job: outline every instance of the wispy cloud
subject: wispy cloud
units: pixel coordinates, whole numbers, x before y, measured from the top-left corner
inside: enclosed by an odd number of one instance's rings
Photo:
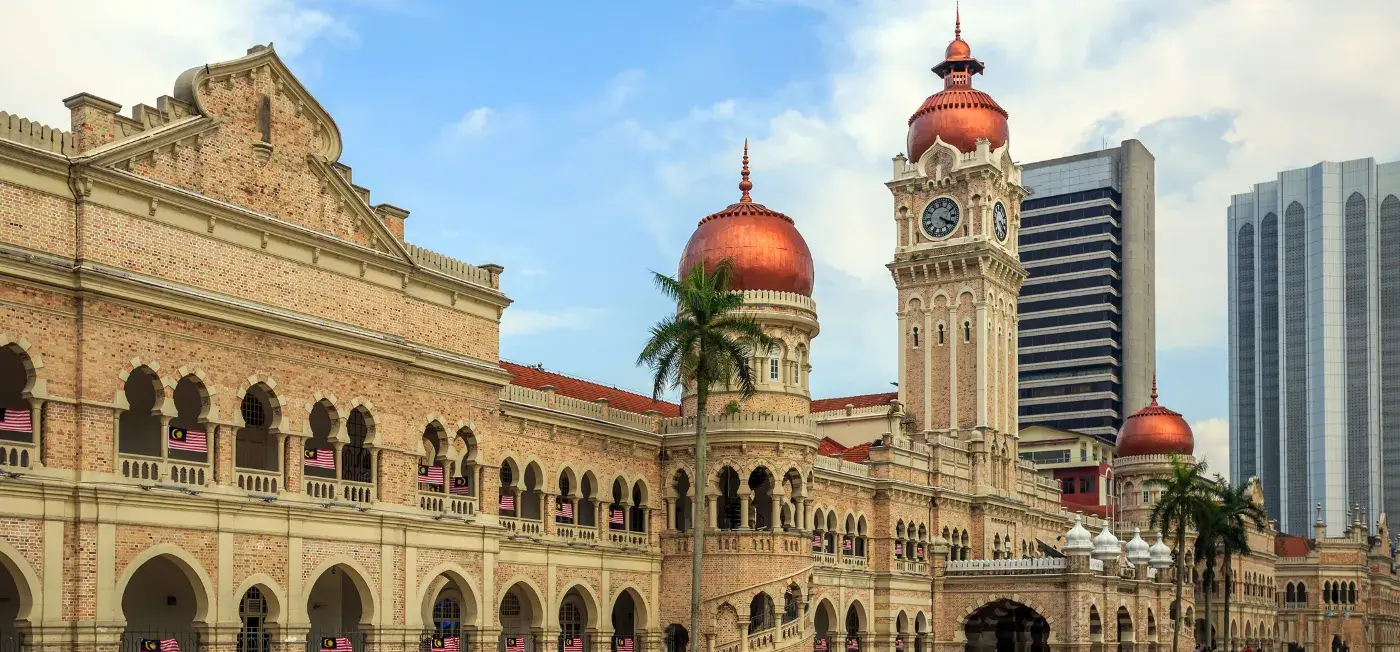
[[[1195,456],[1199,460],[1208,461],[1211,472],[1228,477],[1230,465],[1229,450],[1229,424],[1227,420],[1222,418],[1210,418],[1193,423],[1191,427],[1195,437]],[[1230,479],[1243,481],[1247,479]]]
[[[565,330],[587,330],[601,321],[606,312],[598,308],[574,307],[555,310],[546,310],[542,311],[514,308],[507,308],[502,317],[501,332],[503,336],[526,335],[548,331]]]
[[[450,125],[449,130],[452,135],[464,138],[470,138],[483,135],[491,128],[495,121],[495,112],[492,108],[483,106],[469,110],[458,120]]]

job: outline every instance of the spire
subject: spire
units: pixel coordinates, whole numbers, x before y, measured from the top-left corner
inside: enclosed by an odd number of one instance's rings
[[[748,139],[746,138],[744,144],[741,175],[741,181],[738,186],[741,191],[740,203],[751,203],[752,201],[750,194],[753,185],[749,178],[750,172],[749,167],[748,144]]]
[[[1156,405],[1158,404],[1157,400],[1159,396],[1157,386],[1157,377],[1154,370],[1151,393],[1150,395],[1151,401],[1151,405]]]
[[[955,2],[955,40],[961,38],[960,17],[960,2]]]

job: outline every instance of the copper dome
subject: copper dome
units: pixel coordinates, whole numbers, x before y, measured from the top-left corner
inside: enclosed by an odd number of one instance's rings
[[[960,36],[960,14],[955,23],[955,38],[946,48],[944,61],[932,69],[945,83],[944,89],[928,97],[910,118],[907,139],[908,156],[911,161],[916,161],[939,139],[963,152],[974,151],[978,139],[986,138],[994,150],[1009,140],[1008,114],[990,95],[972,88],[971,76],[982,72],[985,67],[980,61],[972,57],[970,47]]]
[[[1158,404],[1156,382],[1154,378],[1150,404],[1127,418],[1117,437],[1116,456],[1121,457],[1144,455],[1164,455],[1171,454],[1192,455],[1194,451],[1194,436],[1192,430],[1180,414]]]
[[[746,141],[744,152],[740,201],[702,219],[686,245],[679,267],[681,276],[703,261],[708,268],[727,258],[734,262],[734,276],[731,283],[732,290],[770,290],[796,293],[811,297],[814,281],[814,267],[809,248],[790,217],[754,202],[751,198]]]

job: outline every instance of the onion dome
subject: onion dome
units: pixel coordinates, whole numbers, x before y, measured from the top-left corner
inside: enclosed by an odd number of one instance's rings
[[[749,193],[753,186],[750,177],[747,139],[744,146],[740,201],[702,219],[686,245],[679,267],[679,273],[682,277],[696,265],[704,263],[709,270],[727,258],[733,260],[734,272],[730,290],[773,290],[811,296],[814,282],[814,267],[809,248],[790,217],[753,201]]]
[[[1127,418],[1118,434],[1116,448],[1116,457],[1177,454],[1190,456],[1194,450],[1194,437],[1191,429],[1181,415],[1158,404],[1158,397],[1156,379],[1154,375],[1150,404]]]
[[[909,119],[907,146],[909,159],[916,162],[939,139],[963,152],[975,151],[977,139],[986,138],[994,150],[1009,141],[1008,113],[988,94],[971,87],[971,76],[983,72],[985,65],[971,56],[970,46],[961,38],[960,11],[955,20],[955,38],[947,47],[944,60],[931,70],[944,80],[944,89],[930,96]]]
[[[1156,533],[1156,542],[1149,548],[1150,554],[1149,563],[1150,567],[1161,571],[1171,567],[1173,562],[1171,549],[1164,543],[1162,534],[1160,531]]]
[[[1076,515],[1074,526],[1065,534],[1063,551],[1066,555],[1075,556],[1085,556],[1090,554],[1094,547],[1091,537],[1091,533],[1082,525],[1082,515]]]
[[[1136,566],[1146,564],[1149,562],[1151,555],[1149,544],[1141,537],[1140,528],[1134,528],[1134,537],[1126,544],[1125,551],[1125,555],[1129,564]]]
[[[1093,540],[1093,549],[1091,556],[1095,559],[1107,562],[1118,557],[1121,553],[1121,542],[1111,531],[1109,521],[1105,520],[1101,531]]]

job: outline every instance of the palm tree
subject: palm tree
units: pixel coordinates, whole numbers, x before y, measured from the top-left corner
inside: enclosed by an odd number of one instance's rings
[[[1206,624],[1205,643],[1209,649],[1214,647],[1214,631],[1212,615],[1213,589],[1215,582],[1215,569],[1217,557],[1220,551],[1224,525],[1220,511],[1214,501],[1207,498],[1200,507],[1200,512],[1195,519],[1196,537],[1194,547],[1195,559],[1203,561],[1204,568],[1201,574],[1201,591],[1204,595],[1203,616]]]
[[[1248,541],[1248,529],[1251,524],[1260,531],[1265,527],[1267,516],[1265,509],[1251,499],[1249,484],[1233,486],[1217,475],[1219,505],[1214,505],[1221,528],[1220,546],[1223,556],[1224,574],[1226,588],[1223,611],[1228,652],[1233,651],[1233,640],[1229,630],[1232,577],[1232,557],[1252,554]]]
[[[732,260],[724,259],[710,271],[703,263],[695,266],[678,279],[654,272],[654,281],[661,292],[676,302],[676,313],[661,320],[651,328],[650,338],[637,358],[637,365],[647,365],[653,373],[655,399],[669,389],[693,387],[696,393],[696,460],[693,503],[695,515],[692,523],[693,549],[691,597],[690,643],[692,651],[700,629],[701,587],[704,528],[708,522],[703,491],[707,476],[706,464],[707,446],[706,436],[707,404],[712,385],[720,384],[736,388],[742,398],[755,394],[754,376],[749,362],[756,350],[768,350],[774,342],[752,318],[737,314],[743,303],[743,293],[729,290],[734,271]]]
[[[1173,604],[1173,652],[1179,652],[1181,622],[1185,614],[1181,608],[1185,570],[1185,543],[1186,533],[1201,513],[1201,509],[1207,500],[1209,480],[1205,476],[1207,466],[1205,462],[1189,464],[1174,453],[1171,458],[1171,473],[1167,479],[1156,478],[1150,479],[1147,485],[1162,488],[1160,496],[1154,505],[1150,517],[1150,527],[1163,529],[1175,533],[1176,575],[1175,600]]]

